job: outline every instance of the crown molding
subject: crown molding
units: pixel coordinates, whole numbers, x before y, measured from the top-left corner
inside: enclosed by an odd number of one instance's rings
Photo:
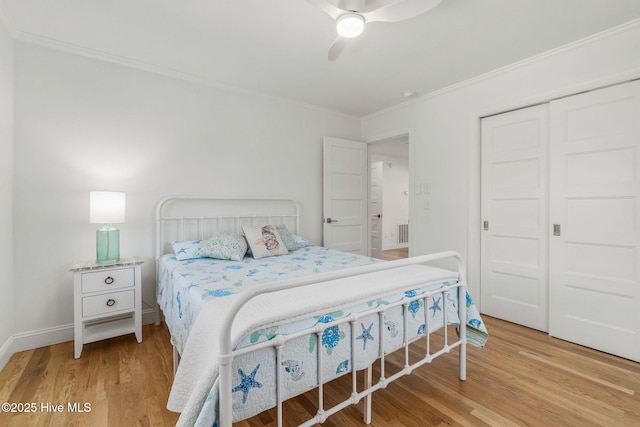
[[[33,44],[60,51],[84,57],[107,62],[172,78],[213,88],[220,90],[227,91],[265,98],[298,106],[351,119],[359,120],[359,117],[342,112],[276,95],[251,90],[219,82],[213,79],[199,75],[185,72],[169,67],[133,59],[86,47],[23,31],[18,31],[14,39],[24,43]]]
[[[520,61],[515,62],[488,72],[417,97],[410,100],[361,117],[361,120],[369,120],[402,108],[458,90],[526,66],[533,63],[558,55],[564,52],[568,51],[600,41],[628,31],[632,31],[640,28],[640,19],[636,19],[623,24],[583,38],[530,57]],[[608,84],[615,83],[610,81]]]

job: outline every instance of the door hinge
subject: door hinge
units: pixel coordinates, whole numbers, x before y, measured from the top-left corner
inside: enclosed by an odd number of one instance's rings
[[[483,221],[483,229],[484,231],[488,231],[489,229],[489,221]]]
[[[554,224],[553,227],[553,235],[556,236],[560,236],[561,234],[561,225],[559,224]]]

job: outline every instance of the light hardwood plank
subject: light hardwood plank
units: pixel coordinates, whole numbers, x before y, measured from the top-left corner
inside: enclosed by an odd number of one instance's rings
[[[640,364],[549,337],[543,333],[485,316],[491,337],[485,349],[468,348],[468,380],[463,382],[457,378],[458,351],[453,351],[374,394],[372,427],[405,426],[580,426],[640,426]],[[57,404],[65,404],[65,411],[54,413],[40,410],[22,414],[0,413],[0,426],[173,426],[179,416],[165,409],[172,378],[172,359],[168,333],[164,326],[146,325],[144,329],[144,341],[138,344],[132,334],[86,345],[80,359],[73,359],[73,343],[69,342],[15,354],[0,374],[0,401],[16,403]],[[285,426],[297,425],[316,411],[317,392],[312,391],[285,403]],[[330,427],[363,426],[361,403],[331,417],[322,425]],[[328,405],[351,393],[351,378],[346,376],[328,384],[325,398]],[[270,409],[253,418],[236,423],[237,427],[276,426],[276,411]],[[389,374],[403,368],[402,354],[395,353],[388,358],[386,366]],[[91,412],[72,413],[67,410],[67,403],[90,403]],[[426,350],[423,343],[411,349],[411,357],[418,357]],[[374,382],[379,378],[379,366],[374,366]]]
[[[383,251],[381,259],[386,260],[390,260],[403,259],[408,257],[408,248],[400,248],[398,249],[392,249]]]
[[[18,404],[35,403],[37,411],[31,413],[0,413],[0,426],[169,426],[175,424],[179,415],[166,410],[166,403],[173,377],[171,372],[172,358],[168,332],[164,326],[147,325],[143,329],[143,342],[138,345],[133,334],[85,345],[80,359],[73,359],[73,341],[15,354],[0,374],[0,401]],[[55,412],[46,405],[63,405],[63,410]],[[86,412],[71,411],[69,405],[75,405]],[[91,407],[84,408],[85,403]]]

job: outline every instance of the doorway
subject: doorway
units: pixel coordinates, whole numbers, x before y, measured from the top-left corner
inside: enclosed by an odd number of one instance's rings
[[[370,251],[372,257],[389,260],[409,257],[409,134],[399,136],[369,144],[370,186],[369,185]]]

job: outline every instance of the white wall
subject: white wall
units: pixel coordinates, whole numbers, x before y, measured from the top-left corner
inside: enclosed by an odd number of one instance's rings
[[[13,147],[14,143],[13,132],[13,41],[0,23],[0,243],[0,292],[0,353],[0,367],[4,365],[11,355],[10,348],[14,325],[13,282],[14,277],[13,260]]]
[[[401,106],[371,115],[363,119],[363,139],[375,140],[377,135],[385,135],[396,129],[413,129],[413,176],[410,247],[413,255],[451,249],[459,251],[467,260],[470,288],[473,296],[479,300],[480,223],[479,172],[479,123],[480,117],[620,81],[640,76],[640,21],[599,36],[568,46],[424,97]],[[428,193],[415,194],[418,186],[429,189]]]
[[[154,223],[155,207],[160,198],[171,195],[218,195],[291,197],[301,202],[301,232],[315,244],[321,243],[321,142],[324,135],[353,139],[360,138],[360,122],[356,119],[281,100],[205,86],[17,41],[15,48],[15,265],[16,272],[15,299],[16,348],[47,344],[47,340],[73,339],[70,327],[73,320],[71,263],[95,257],[95,225],[88,222],[88,196],[90,190],[118,190],[127,193],[126,223],[120,224],[121,256],[139,255],[143,257],[143,300],[148,308],[155,305]]]
[[[0,251],[0,292],[0,346],[14,333],[14,350],[72,339],[72,277],[68,269],[73,262],[94,257],[95,226],[88,223],[88,191],[93,190],[118,190],[127,192],[127,222],[121,225],[121,254],[144,256],[143,299],[149,308],[154,304],[153,226],[155,205],[163,196],[179,194],[254,195],[291,197],[301,201],[303,217],[302,230],[315,244],[321,241],[321,140],[324,135],[371,141],[411,131],[412,176],[411,249],[413,255],[447,249],[459,250],[468,260],[472,294],[479,298],[479,117],[640,75],[640,23],[566,49],[562,49],[364,118],[362,121],[281,100],[200,85],[19,42],[12,44],[7,34],[0,30],[0,215],[0,234],[5,244]],[[15,107],[12,117],[11,100],[12,78]],[[13,229],[14,251],[7,249]],[[417,186],[430,191],[415,194]]]

